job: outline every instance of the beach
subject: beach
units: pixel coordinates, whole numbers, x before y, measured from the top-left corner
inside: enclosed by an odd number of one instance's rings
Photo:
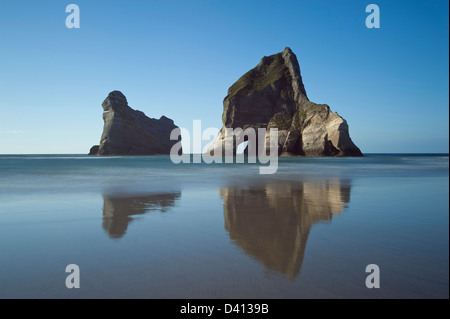
[[[259,164],[241,164],[171,163],[169,156],[6,155],[0,155],[0,298],[448,298],[449,239],[449,154],[367,154],[361,158],[324,158],[280,157],[276,175],[259,175]],[[80,268],[80,289],[67,289],[65,267],[74,263]],[[368,264],[377,264],[380,270],[380,289],[368,289],[365,284]]]

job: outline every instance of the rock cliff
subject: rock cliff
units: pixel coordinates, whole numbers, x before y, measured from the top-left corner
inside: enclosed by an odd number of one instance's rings
[[[260,128],[278,128],[278,155],[329,156],[362,156],[361,151],[351,140],[347,123],[341,116],[331,111],[328,105],[313,103],[308,99],[301,76],[299,64],[295,55],[290,48],[285,48],[282,52],[267,57],[263,57],[257,66],[245,74],[229,88],[228,93],[223,102],[222,129],[206,154],[213,155],[225,150],[224,145],[228,137],[225,128],[235,129]],[[267,131],[265,144],[268,143],[269,134]],[[237,146],[236,144],[233,151],[236,152]],[[243,136],[241,142],[247,139]]]
[[[102,106],[104,110],[103,114],[104,126],[103,131],[99,145],[96,145],[91,148],[89,155],[144,155],[169,154],[172,146],[179,141],[174,140],[170,140],[170,132],[177,127],[172,120],[164,116],[159,119],[148,118],[143,112],[129,108],[126,97],[119,91],[112,91],[103,102]]]

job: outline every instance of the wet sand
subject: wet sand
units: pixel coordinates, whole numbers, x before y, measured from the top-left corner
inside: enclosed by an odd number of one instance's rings
[[[85,162],[60,159],[49,167],[35,158],[33,171],[11,169],[9,174],[1,173],[0,232],[0,298],[318,298],[448,298],[448,161],[413,161],[396,158],[383,162],[380,170],[372,173],[375,159],[360,159],[356,164],[361,165],[367,160],[371,169],[363,169],[351,161],[340,160],[316,164],[312,161],[283,160],[279,175],[267,177],[256,176],[245,166],[226,168],[201,165],[179,168],[172,176],[163,159],[147,167],[143,158],[122,160],[114,165],[107,160]],[[374,263],[380,266],[381,272],[381,289],[368,289],[365,285],[365,266]],[[64,284],[66,276],[65,266],[72,263],[77,264],[81,272],[81,289],[67,289]],[[302,169],[312,164],[321,166],[326,174],[307,175]],[[352,165],[357,173],[348,174],[347,165]],[[340,167],[345,173],[328,174]],[[54,183],[46,183],[50,176]]]

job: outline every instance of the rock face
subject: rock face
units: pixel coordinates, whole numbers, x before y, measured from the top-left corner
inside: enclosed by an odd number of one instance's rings
[[[309,101],[303,83],[297,58],[290,48],[286,48],[280,53],[262,58],[257,66],[245,74],[229,88],[228,93],[223,102],[223,127],[214,142],[210,147],[207,154],[212,155],[225,151],[224,144],[228,138],[226,128],[236,129],[261,128],[278,128],[278,155],[328,156],[363,156],[360,150],[352,141],[350,137],[347,123],[341,116],[331,111],[327,104],[317,104]],[[268,145],[269,133],[267,129],[265,144]],[[233,148],[236,153],[237,145]],[[243,136],[241,141],[246,140]]]
[[[102,103],[103,111],[104,128],[99,145],[96,145],[91,148],[89,155],[144,155],[169,154],[172,146],[179,141],[174,140],[170,140],[170,135],[173,129],[177,128],[172,119],[162,116],[159,120],[147,117],[142,111],[135,110],[128,106],[127,98],[119,91],[112,91]]]

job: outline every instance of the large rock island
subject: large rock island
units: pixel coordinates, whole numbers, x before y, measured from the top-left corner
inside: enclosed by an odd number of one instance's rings
[[[211,155],[225,153],[225,141],[230,137],[226,135],[226,128],[240,128],[244,130],[248,128],[266,128],[266,146],[269,136],[268,128],[278,128],[278,155],[326,156],[363,156],[360,150],[352,141],[350,137],[347,123],[341,116],[331,111],[327,104],[317,104],[309,101],[303,84],[298,61],[295,55],[290,48],[285,48],[282,52],[267,57],[263,57],[257,66],[245,74],[229,88],[228,93],[223,102],[222,129],[213,143],[208,150],[207,154]],[[236,152],[237,146],[236,144],[233,151]]]
[[[126,97],[119,91],[112,91],[102,103],[104,126],[99,145],[96,145],[91,148],[89,155],[145,155],[170,154],[171,147],[179,141],[174,140],[170,140],[170,135],[173,129],[177,128],[172,119],[163,116],[159,119],[148,118],[143,112],[129,108]]]

